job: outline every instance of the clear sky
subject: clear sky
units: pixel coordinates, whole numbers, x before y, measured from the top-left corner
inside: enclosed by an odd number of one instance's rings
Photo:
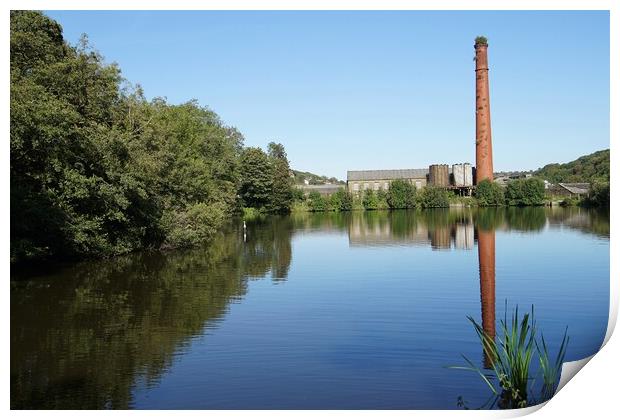
[[[172,103],[181,103],[193,98],[217,112],[226,124],[237,127],[245,136],[245,145],[265,147],[272,140],[284,143],[293,168],[345,179],[349,169],[393,169],[426,167],[432,163],[475,162],[475,130],[474,37],[483,34],[489,39],[491,109],[495,171],[535,169],[549,162],[566,162],[609,146],[609,15],[607,11],[425,12],[242,12],[50,11],[46,14],[62,23],[66,39],[74,44],[83,32],[108,61],[118,63],[126,80],[141,84],[148,98],[165,97]]]

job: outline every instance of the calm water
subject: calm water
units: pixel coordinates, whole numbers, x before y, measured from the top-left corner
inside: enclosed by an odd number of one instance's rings
[[[478,211],[462,210],[363,212],[272,217],[248,225],[246,237],[239,227],[221,237],[209,248],[167,253],[140,253],[105,262],[92,262],[11,276],[11,408],[307,408],[427,408],[455,409],[460,395],[472,406],[480,405],[490,397],[488,388],[475,373],[444,368],[463,364],[462,353],[482,366],[484,353],[466,316],[471,315],[489,331],[504,313],[505,303],[528,309],[533,303],[539,325],[554,352],[567,325],[570,337],[567,360],[581,359],[597,351],[606,332],[609,300],[609,216],[581,209],[510,209]]]

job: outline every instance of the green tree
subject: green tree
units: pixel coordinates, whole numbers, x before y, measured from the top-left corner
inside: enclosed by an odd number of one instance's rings
[[[609,182],[597,181],[592,184],[592,186],[589,199],[587,201],[589,204],[597,206],[609,208],[610,206],[610,186]]]
[[[430,186],[426,186],[421,193],[417,195],[420,207],[425,208],[440,208],[449,207],[449,192],[441,187]]]
[[[329,209],[333,211],[341,211],[343,197],[342,190],[339,190],[329,196]]]
[[[505,195],[506,200],[509,205],[525,206],[536,205],[542,205],[544,202],[545,193],[544,182],[537,178],[533,178],[520,179],[509,182],[506,188]]]
[[[235,128],[225,126],[213,111],[199,106],[195,101],[173,106],[161,99],[145,100],[141,89],[124,82],[118,66],[105,64],[102,56],[91,47],[84,36],[75,47],[64,42],[60,25],[40,12],[11,11],[11,141],[11,261],[40,257],[71,257],[116,255],[142,248],[184,246],[211,239],[215,232],[238,205],[236,196],[239,185],[239,159],[243,138]]]
[[[351,194],[348,190],[342,189],[337,193],[341,194],[341,205],[340,210],[345,211],[351,211],[353,208],[353,201],[354,201],[352,193]]]
[[[588,155],[582,156],[575,160],[564,164],[560,164],[556,163],[547,165],[535,172],[536,176],[542,179],[545,179],[553,183],[564,182],[568,183],[573,182],[609,182],[610,178],[610,149],[605,149]]]
[[[484,207],[493,206],[500,206],[505,204],[504,192],[503,187],[491,181],[485,179],[476,185],[475,196],[479,205]]]
[[[302,201],[305,199],[305,195],[303,190],[301,188],[295,187],[292,190],[293,200],[296,201]]]
[[[376,192],[377,202],[377,209],[389,209],[388,198],[388,191],[387,191],[382,188],[381,188]]]
[[[240,160],[241,170],[241,184],[239,192],[245,207],[266,208],[271,202],[271,195],[273,182],[272,167],[271,162],[268,155],[263,152],[261,148],[249,147],[243,150]]]
[[[390,208],[395,209],[406,209],[415,207],[416,199],[416,189],[412,184],[406,181],[398,179],[391,182],[389,186],[387,200]]]
[[[374,190],[370,189],[366,189],[363,194],[362,203],[365,209],[368,210],[375,210],[379,208],[379,201],[377,195]]]
[[[328,210],[328,203],[326,199],[317,191],[312,191],[309,195],[309,210],[315,212],[319,212]]]
[[[269,210],[278,213],[284,213],[289,212],[293,201],[293,179],[291,175],[290,167],[285,150],[283,145],[279,143],[271,142],[268,145],[268,152],[272,167],[271,171],[272,177],[271,190],[269,204]]]

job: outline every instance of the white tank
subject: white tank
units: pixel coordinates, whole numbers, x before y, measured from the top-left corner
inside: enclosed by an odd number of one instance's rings
[[[463,164],[464,176],[464,186],[473,186],[473,172],[472,165],[469,163],[465,163]]]
[[[465,178],[464,165],[462,164],[454,164],[452,167],[453,179],[454,184],[453,185],[457,186],[461,186],[465,185]]]

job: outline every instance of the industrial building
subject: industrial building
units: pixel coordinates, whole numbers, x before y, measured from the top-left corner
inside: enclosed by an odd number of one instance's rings
[[[368,189],[375,190],[387,190],[391,182],[398,179],[407,181],[417,188],[421,188],[427,185],[428,169],[402,169],[398,170],[373,170],[347,171],[347,190],[355,194]]]
[[[555,196],[572,197],[580,198],[589,196],[590,190],[590,183],[558,183],[556,184],[546,184],[546,188],[549,194],[551,194]]]
[[[446,164],[431,164],[428,169],[374,170],[347,171],[347,190],[355,194],[368,190],[388,189],[391,182],[398,179],[407,181],[419,189],[428,185],[437,186],[455,190],[466,195],[471,195],[474,185],[483,180],[493,181],[493,164],[489,89],[488,62],[487,52],[488,48],[486,38],[478,37],[474,46],[475,50],[475,83],[476,101],[475,105],[476,127],[476,168],[468,163],[460,163],[450,166]]]
[[[474,178],[472,165],[469,163],[459,163],[451,166],[444,164],[436,164],[430,165],[428,169],[373,170],[347,171],[347,190],[352,193],[359,193],[365,190],[387,190],[391,182],[398,179],[407,181],[418,189],[430,185],[462,190],[466,192],[470,191],[473,187],[473,182]]]

